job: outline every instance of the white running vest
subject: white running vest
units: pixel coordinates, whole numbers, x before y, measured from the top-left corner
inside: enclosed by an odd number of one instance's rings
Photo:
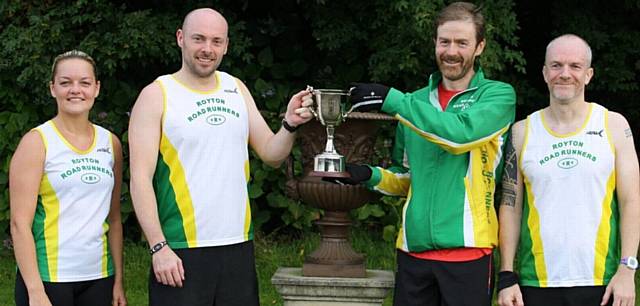
[[[227,245],[248,241],[253,238],[250,207],[247,186],[249,178],[248,144],[249,128],[248,112],[236,78],[224,72],[215,71],[216,88],[206,92],[192,89],[181,83],[172,75],[161,76],[156,81],[162,89],[164,98],[164,106],[160,147],[154,181],[159,217],[164,235],[172,248],[188,248]]]
[[[114,178],[113,170],[114,164],[114,156],[111,133],[100,126],[93,125],[95,133],[92,146],[84,151],[77,149],[64,138],[51,119],[50,120],[35,128],[41,136],[45,145],[46,153],[43,176],[40,184],[35,215],[33,220],[32,231],[34,237],[39,271],[43,281],[52,282],[70,282],[100,279],[113,275],[114,269],[108,246],[107,233],[109,229],[107,217],[110,210]]]
[[[618,229],[618,208],[615,191],[615,152],[607,124],[608,111],[598,104],[590,103],[588,116],[583,126],[576,132],[563,135],[554,132],[546,126],[543,111],[538,111],[527,117],[525,138],[519,161],[524,180],[525,190],[520,242],[518,257],[521,285],[540,287],[560,287],[606,285],[616,271],[620,258],[620,245]]]

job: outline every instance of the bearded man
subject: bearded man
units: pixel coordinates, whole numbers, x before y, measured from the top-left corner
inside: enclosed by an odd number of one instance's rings
[[[490,305],[493,281],[492,252],[498,241],[498,222],[494,206],[495,183],[501,175],[503,146],[510,126],[514,119],[516,99],[514,90],[509,84],[486,79],[481,69],[474,64],[485,48],[484,19],[478,7],[471,3],[457,2],[449,5],[440,12],[435,21],[435,56],[440,71],[430,75],[428,86],[411,93],[404,93],[380,84],[354,84],[350,97],[356,111],[379,109],[396,117],[399,121],[392,157],[393,167],[386,169],[364,165],[347,165],[351,178],[342,183],[362,183],[382,193],[407,197],[402,214],[402,226],[397,239],[397,269],[394,305]]]

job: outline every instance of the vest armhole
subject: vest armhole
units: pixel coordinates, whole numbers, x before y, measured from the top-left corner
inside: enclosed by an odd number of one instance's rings
[[[46,157],[47,150],[48,144],[46,138],[43,131],[38,127],[34,128],[32,130],[37,132],[37,133],[40,137],[43,143],[45,150],[45,159]]]
[[[609,126],[609,110],[605,108],[603,111],[604,127],[605,133],[607,137],[607,141],[614,156],[616,152],[615,147]]]
[[[233,79],[236,84],[238,88],[239,93],[242,98],[242,100],[247,118],[247,128],[250,129],[250,123],[251,125],[249,118],[250,114],[249,112],[249,108],[247,104],[247,98],[243,93],[241,89],[244,85],[246,87],[243,82],[236,77],[231,75],[228,75]],[[247,136],[246,143],[249,144],[249,131],[247,131]],[[247,91],[250,96],[252,94],[248,91],[247,87]],[[257,104],[256,107],[257,109]]]
[[[524,137],[518,158],[518,164],[520,169],[522,169],[522,162],[523,158],[528,142],[529,135],[530,131],[531,121],[531,115],[530,115],[525,119],[524,136]]]
[[[154,81],[160,88],[162,95],[162,106],[163,106],[161,118],[161,124],[160,128],[161,130],[161,134],[163,134],[164,127],[164,123],[167,111],[167,105],[168,101],[167,96],[167,92],[165,87],[161,80],[159,78]]]
[[[115,134],[110,131],[107,131],[109,135],[109,143],[111,148],[113,164],[115,168],[116,157],[115,154],[114,140]]]

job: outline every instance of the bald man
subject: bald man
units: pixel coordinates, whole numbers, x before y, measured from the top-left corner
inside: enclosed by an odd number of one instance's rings
[[[191,12],[185,17],[182,27],[176,33],[176,41],[182,52],[182,68],[173,74],[161,76],[142,90],[132,110],[129,131],[131,181],[130,188],[136,215],[149,243],[152,260],[149,290],[150,305],[208,305],[259,305],[257,281],[254,260],[253,231],[247,187],[249,179],[249,145],[266,164],[276,167],[288,156],[294,141],[296,128],[312,118],[306,107],[311,104],[311,95],[306,91],[301,91],[293,96],[288,104],[282,126],[276,134],[272,132],[259,112],[253,99],[246,86],[238,79],[217,69],[227,51],[229,42],[227,22],[222,15],[211,9],[199,9]]]
[[[502,306],[599,305],[634,306],[635,302],[634,274],[637,267],[636,257],[640,235],[640,199],[638,162],[630,126],[624,117],[595,103],[585,101],[585,88],[595,72],[591,66],[591,50],[586,41],[576,35],[568,34],[555,38],[547,47],[543,75],[549,89],[550,105],[530,115],[513,126],[510,140],[507,145],[503,188],[504,192],[499,210],[501,269],[497,286],[499,291],[498,304]],[[517,247],[518,276],[513,270]]]

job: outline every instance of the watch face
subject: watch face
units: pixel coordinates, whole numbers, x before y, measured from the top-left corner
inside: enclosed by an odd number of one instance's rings
[[[631,269],[635,269],[634,270],[638,268],[638,262],[637,258],[633,257],[626,257],[621,260],[621,264],[625,265],[626,266]]]

